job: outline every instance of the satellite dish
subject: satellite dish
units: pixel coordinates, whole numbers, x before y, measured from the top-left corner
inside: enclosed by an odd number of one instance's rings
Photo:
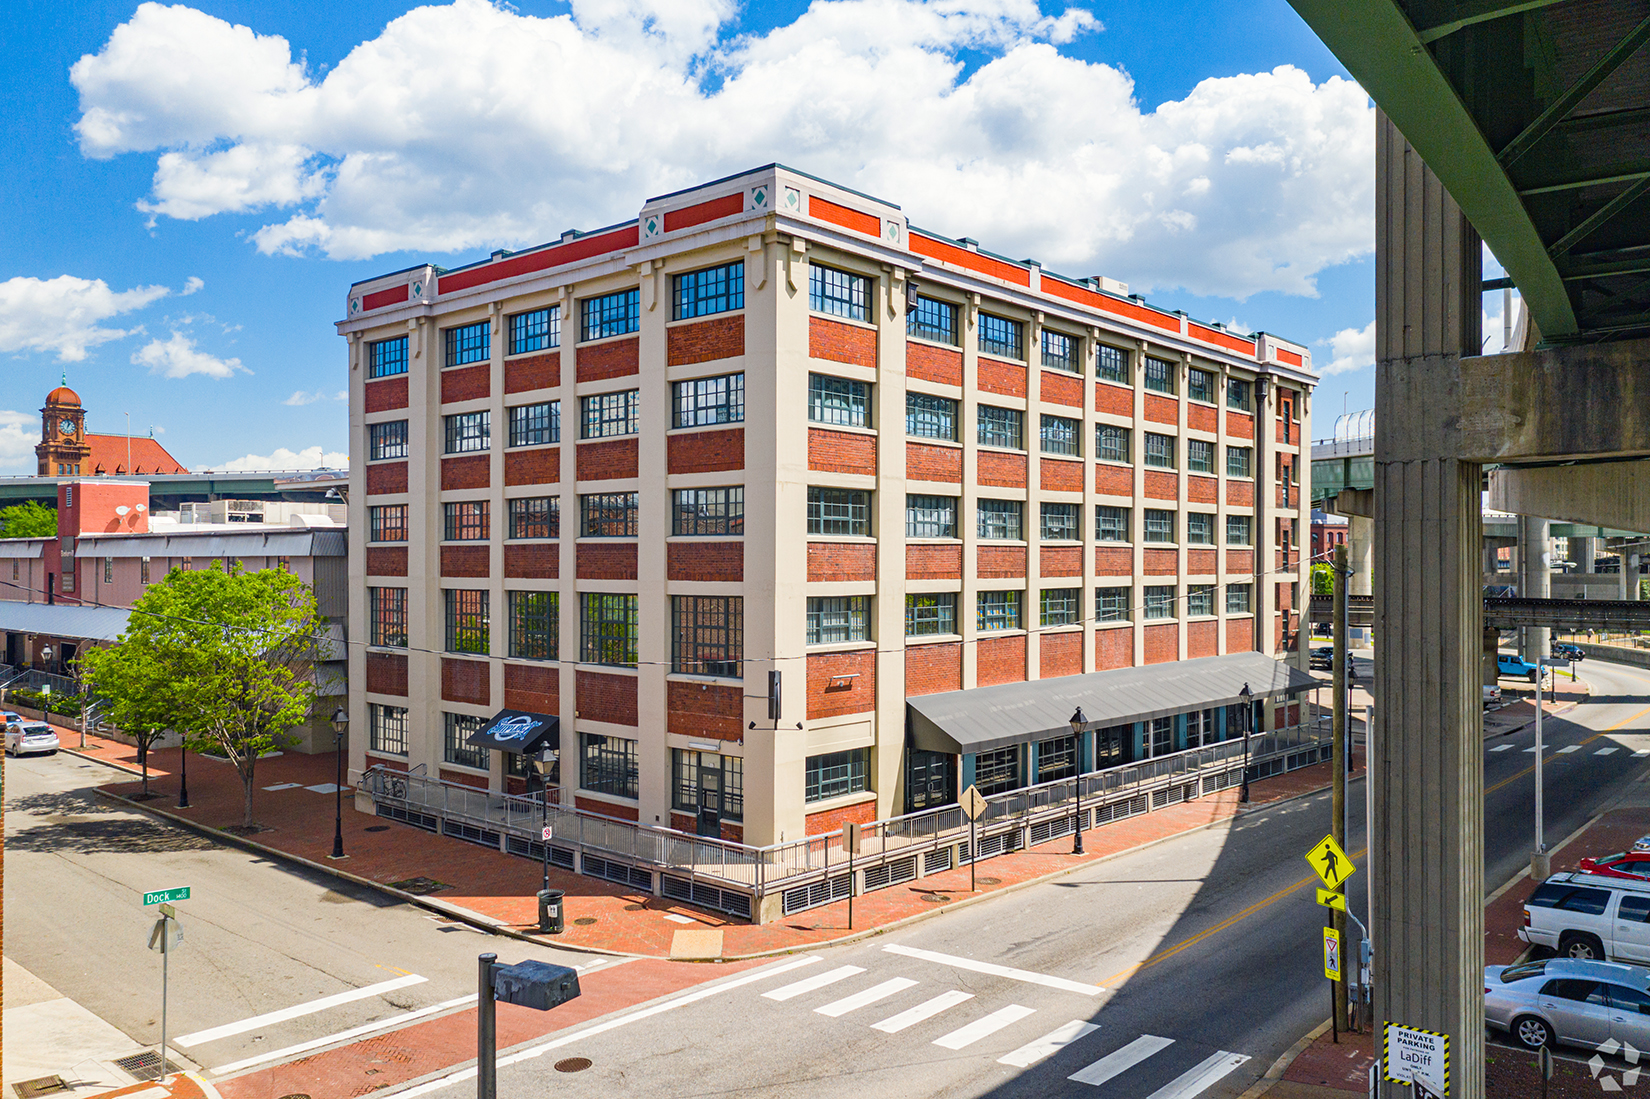
[[[115,513],[119,516],[125,516],[131,509],[128,507],[123,505],[115,508]]]

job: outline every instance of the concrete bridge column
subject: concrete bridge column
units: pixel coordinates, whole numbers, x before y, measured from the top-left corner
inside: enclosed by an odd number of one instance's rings
[[[1348,564],[1352,572],[1348,587],[1349,594],[1355,596],[1373,596],[1373,572],[1374,518],[1353,515],[1348,517]],[[1366,645],[1373,631],[1367,628],[1349,626],[1348,631],[1350,642],[1357,646]]]
[[[1376,643],[1384,671],[1377,679],[1369,773],[1373,815],[1369,852],[1374,953],[1374,1018],[1450,1035],[1452,1099],[1484,1098],[1482,975],[1484,948],[1482,720],[1479,667],[1482,643],[1480,465],[1465,460],[1464,411],[1459,360],[1479,350],[1481,240],[1440,183],[1383,113],[1377,122],[1377,343],[1374,542]],[[1380,1097],[1409,1099],[1409,1087],[1382,1082]]]
[[[1528,516],[1519,516],[1519,595],[1525,598],[1551,598],[1551,585],[1550,525],[1548,519]],[[1522,658],[1531,663],[1550,653],[1550,629],[1546,627],[1521,627],[1519,649]]]

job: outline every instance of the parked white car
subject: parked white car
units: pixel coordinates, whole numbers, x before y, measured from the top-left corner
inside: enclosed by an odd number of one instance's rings
[[[53,727],[42,721],[24,721],[17,723],[8,723],[4,736],[4,750],[7,755],[19,755],[37,752],[54,753],[60,746],[59,738]]]
[[[1518,935],[1525,942],[1554,949],[1562,956],[1584,960],[1616,960],[1630,962],[1650,962],[1650,882],[1565,871],[1550,877],[1526,901],[1524,925]]]

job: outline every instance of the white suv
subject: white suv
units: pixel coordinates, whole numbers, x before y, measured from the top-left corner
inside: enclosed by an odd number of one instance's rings
[[[1639,881],[1566,871],[1549,877],[1526,902],[1524,924],[1518,935],[1525,942],[1555,949],[1561,955],[1576,959],[1650,962],[1650,881]]]

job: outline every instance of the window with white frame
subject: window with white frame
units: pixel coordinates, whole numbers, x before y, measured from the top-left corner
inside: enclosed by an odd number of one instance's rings
[[[906,519],[906,538],[943,538],[948,539],[957,537],[957,497],[916,494],[907,494]]]
[[[403,756],[407,754],[408,718],[408,709],[404,707],[371,703],[369,707],[369,750],[375,753]]]
[[[1251,613],[1252,584],[1248,583],[1226,585],[1226,613],[1230,615]]]
[[[1190,438],[1187,442],[1187,469],[1191,472],[1211,474],[1215,472],[1215,443],[1208,441]]]
[[[1100,587],[1095,589],[1095,618],[1098,623],[1127,622],[1132,620],[1132,589],[1125,586]]]
[[[808,417],[811,422],[837,426],[868,428],[872,426],[870,399],[870,385],[860,381],[814,373],[809,374]]]
[[[812,646],[861,642],[869,640],[869,622],[870,596],[808,597],[806,607],[806,644]]]
[[[916,392],[908,392],[906,396],[906,431],[908,436],[953,441],[957,440],[958,403],[952,399]]]
[[[872,529],[870,508],[871,496],[869,491],[812,486],[808,488],[807,509],[807,533],[814,535],[827,535],[857,537],[870,537]]]
[[[1011,500],[983,499],[977,501],[977,537],[983,540],[1021,540],[1023,536],[1023,502]]]
[[[980,632],[996,632],[1020,629],[1021,619],[1022,591],[982,591],[977,594],[977,627]]]
[[[1176,590],[1173,585],[1154,585],[1144,587],[1144,617],[1148,620],[1170,618],[1174,617]]]
[[[1176,469],[1175,438],[1171,436],[1149,432],[1145,434],[1144,460],[1145,466],[1172,469]]]
[[[1132,462],[1131,445],[1131,429],[1107,424],[1096,424],[1096,449],[1095,456],[1098,460],[1125,463]]]
[[[1130,542],[1129,522],[1131,509],[1107,505],[1095,505],[1095,537],[1098,542]]]
[[[1018,410],[982,405],[977,406],[978,438],[979,445],[1019,450],[1023,448],[1023,429],[1024,413]]]
[[[1080,421],[1065,417],[1042,414],[1040,420],[1040,443],[1042,453],[1070,456],[1078,456],[1080,452],[1079,443],[1079,431]]]
[[[1058,589],[1043,589],[1040,594],[1040,622],[1043,627],[1051,627],[1077,624],[1080,619],[1081,588],[1060,588]]]
[[[1189,585],[1187,592],[1187,616],[1209,616],[1214,614],[1214,595],[1215,589],[1213,585]]]
[[[943,593],[909,593],[906,598],[906,633],[907,637],[946,635],[956,634],[956,593],[947,592]]]
[[[1175,543],[1175,512],[1171,510],[1155,509],[1144,509],[1143,521],[1143,540],[1148,543]]]
[[[1040,539],[1044,541],[1080,541],[1079,510],[1080,505],[1073,503],[1053,503],[1045,502],[1040,505]]]

